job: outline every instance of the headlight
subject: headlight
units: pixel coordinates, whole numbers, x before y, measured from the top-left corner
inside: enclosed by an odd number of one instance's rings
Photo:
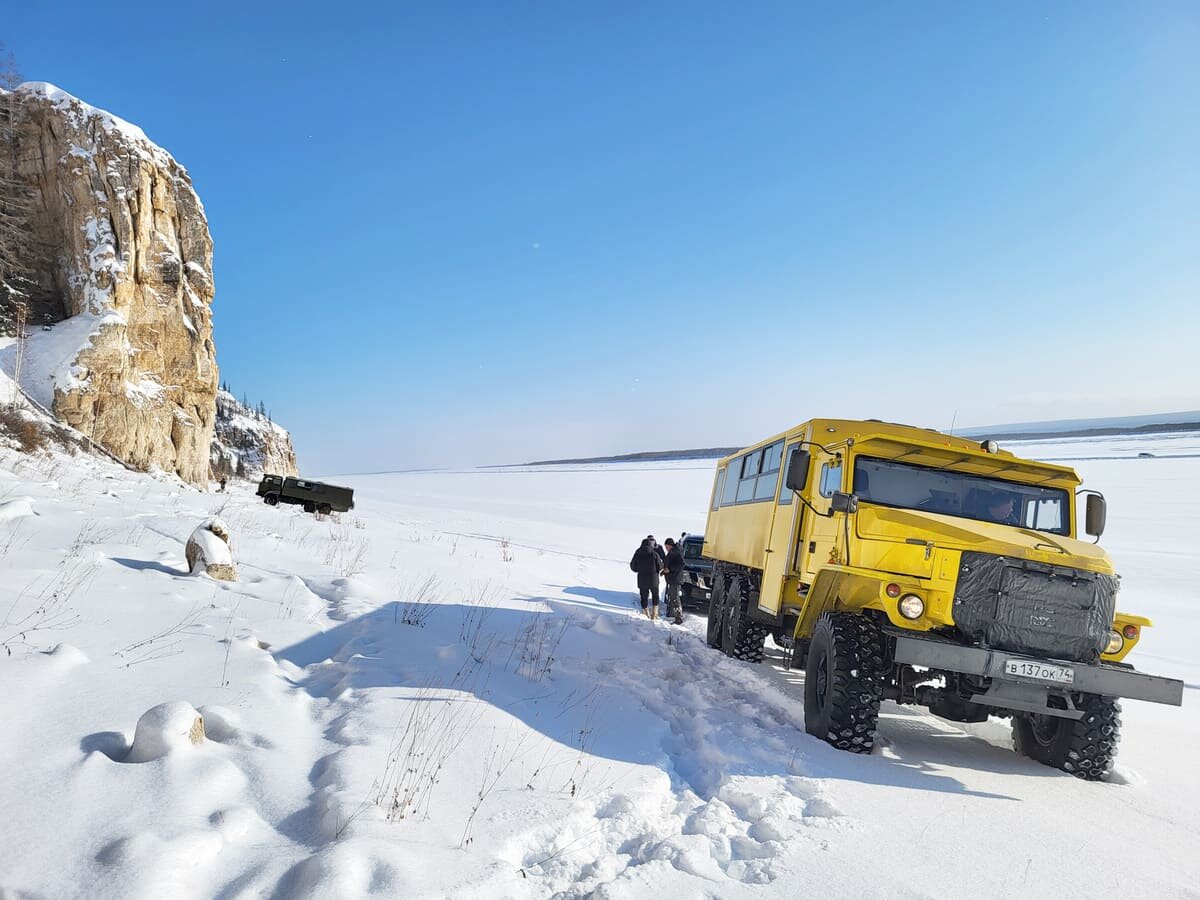
[[[912,620],[918,619],[923,615],[925,607],[924,601],[918,595],[912,594],[907,594],[900,598],[898,604],[898,608],[901,615],[906,618]]]
[[[1105,651],[1106,654],[1114,654],[1118,653],[1123,649],[1124,643],[1124,638],[1120,632],[1114,630],[1111,631]]]

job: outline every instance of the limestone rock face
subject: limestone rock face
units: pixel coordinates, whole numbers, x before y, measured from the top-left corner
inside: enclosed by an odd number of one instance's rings
[[[287,476],[298,476],[297,461],[289,432],[270,419],[261,408],[255,409],[238,402],[228,391],[218,391],[216,402],[216,422],[211,451],[212,478],[237,477],[257,480],[265,473]]]
[[[131,465],[143,469],[160,468],[196,485],[207,485],[218,379],[210,311],[213,296],[212,243],[202,205],[184,168],[134,126],[46,84],[30,83],[17,88],[22,107],[18,122],[18,174],[32,189],[31,225],[39,251],[36,296],[31,298],[30,332],[21,385],[59,417]]]

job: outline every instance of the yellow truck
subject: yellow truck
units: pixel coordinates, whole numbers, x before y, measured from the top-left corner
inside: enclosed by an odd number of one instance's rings
[[[1181,705],[1183,682],[1137,672],[1124,661],[1150,620],[1115,610],[1119,580],[1109,556],[1096,544],[1105,526],[1106,502],[1097,491],[1079,491],[1081,480],[1071,468],[1017,457],[990,441],[979,442],[924,429],[869,420],[815,419],[719,460],[705,530],[704,555],[715,560],[707,637],[709,645],[737,659],[761,662],[767,635],[789,650],[789,665],[805,668],[805,730],[845,751],[871,752],[881,699],[924,706],[940,717],[964,723],[1011,716],[1016,751],[1087,780],[1101,779],[1111,770],[1121,725],[1118,697]],[[1082,530],[1096,542],[1080,539],[1076,497],[1085,497]]]

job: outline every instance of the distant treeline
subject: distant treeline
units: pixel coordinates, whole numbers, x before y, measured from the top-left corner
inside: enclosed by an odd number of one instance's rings
[[[1084,429],[1029,432],[985,432],[977,431],[971,436],[985,439],[1014,441],[1074,437],[1096,437],[1200,431],[1200,422],[1161,423],[1124,427],[1096,427]]]
[[[539,461],[520,464],[531,466],[597,463],[682,460],[701,459],[718,459],[736,452],[741,447],[725,447],[667,451],[649,451],[612,456]]]
[[[1074,437],[1098,437],[1200,431],[1200,421],[1173,423],[1162,423],[1123,427],[1105,426],[1090,428],[1032,432],[991,432],[975,429],[972,438],[1006,441],[1019,441]],[[529,466],[684,460],[719,459],[737,452],[742,447],[720,447],[669,451],[650,451],[610,456],[537,461],[519,464]],[[483,468],[495,468],[504,466],[489,466]]]

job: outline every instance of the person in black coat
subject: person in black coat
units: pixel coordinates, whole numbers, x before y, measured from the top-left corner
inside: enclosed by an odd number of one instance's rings
[[[661,545],[660,546],[652,534],[647,536],[646,540],[648,540],[659,558],[662,565],[660,565],[660,570],[665,567],[666,553]]]
[[[659,555],[655,550],[650,538],[646,538],[635,552],[630,563],[630,569],[636,573],[642,611],[652,619],[657,618],[659,599],[659,575],[662,565]],[[652,599],[652,607],[648,608],[648,604]]]
[[[673,539],[669,538],[665,541],[666,555],[665,553],[664,571],[666,583],[665,596],[668,614],[678,626],[683,624],[680,588],[684,570],[684,561],[681,551]]]

